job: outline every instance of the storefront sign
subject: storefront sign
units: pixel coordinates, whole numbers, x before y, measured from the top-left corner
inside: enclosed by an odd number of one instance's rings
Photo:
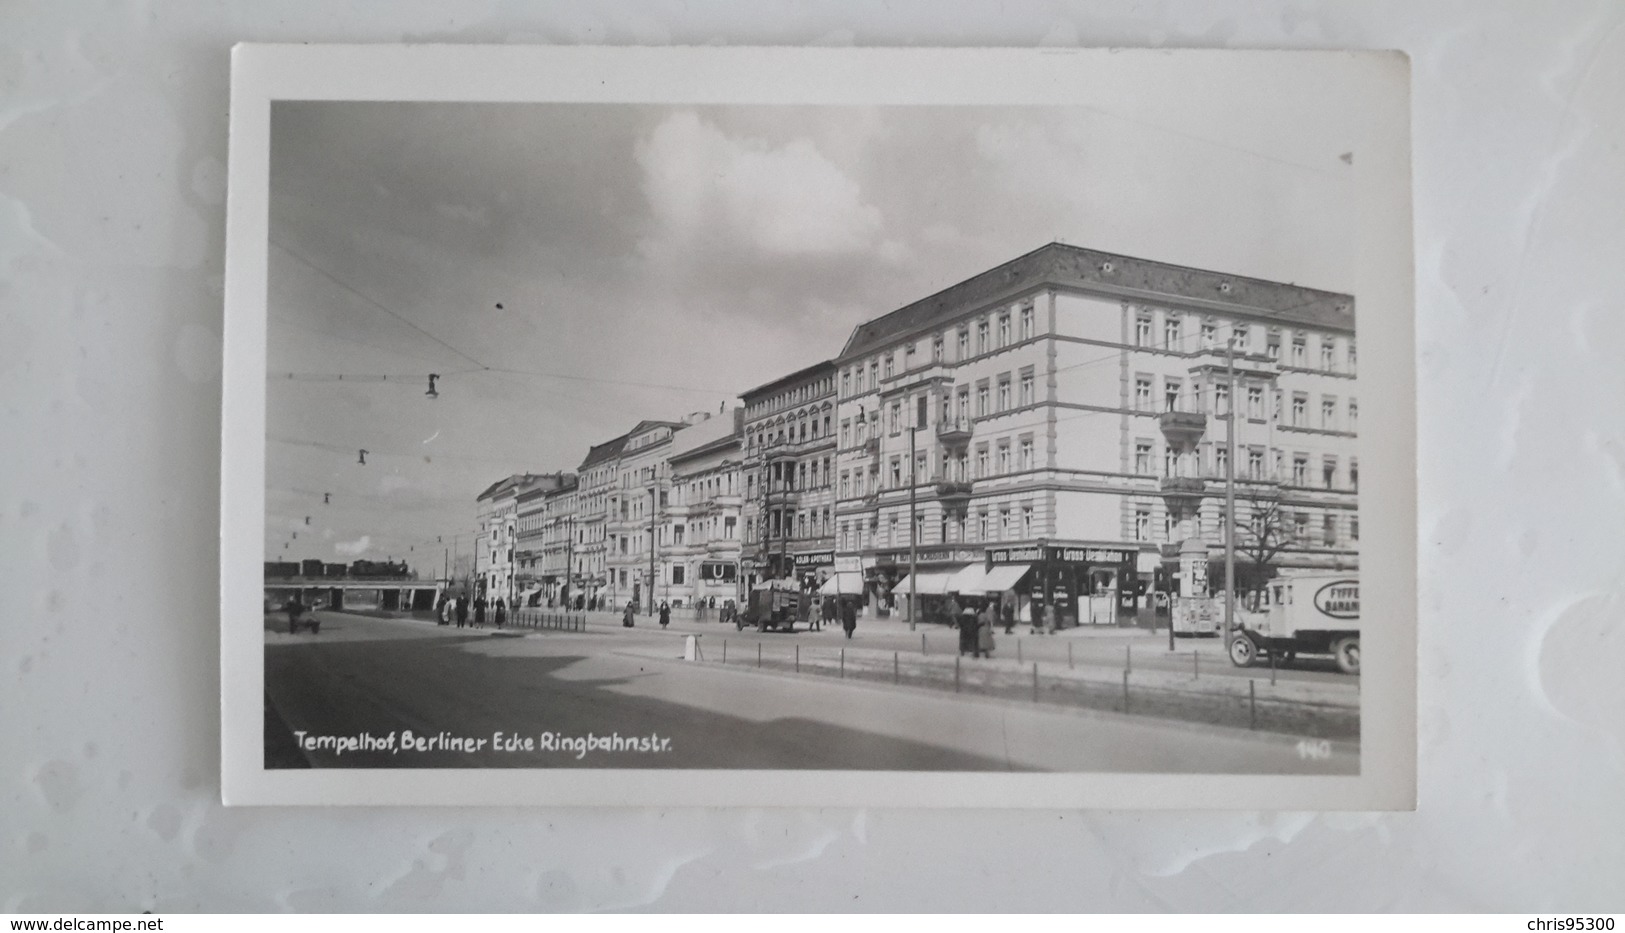
[[[737,579],[737,568],[732,562],[702,562],[700,569],[702,579],[709,581],[731,583]]]
[[[845,555],[835,557],[835,568],[837,572],[850,573],[862,573],[862,557],[855,555]]]
[[[986,554],[986,563],[989,568],[999,564],[1034,563],[1043,560],[1042,548],[1034,546],[1018,547],[989,549]]]
[[[1111,564],[1124,564],[1133,562],[1135,552],[1122,549],[1097,547],[1052,547],[1047,549],[1049,560],[1072,563]]]
[[[922,563],[967,563],[976,561],[981,557],[977,551],[969,549],[942,549],[920,549],[917,553],[917,562]],[[879,552],[876,556],[876,564],[881,565],[890,565],[907,564],[910,560],[910,551]]]
[[[804,554],[790,555],[790,562],[799,567],[809,567],[832,565],[836,562],[833,551],[824,551]]]

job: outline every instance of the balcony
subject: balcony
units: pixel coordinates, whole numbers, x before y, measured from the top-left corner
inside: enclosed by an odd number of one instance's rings
[[[938,499],[945,509],[956,510],[962,510],[966,508],[972,493],[972,486],[970,482],[948,480],[935,483],[935,491]]]
[[[961,416],[954,418],[947,418],[938,422],[936,430],[938,438],[943,444],[954,447],[962,447],[970,441],[973,431],[973,421],[968,417]]]
[[[1170,410],[1162,412],[1159,418],[1159,426],[1165,438],[1170,445],[1179,449],[1189,449],[1195,446],[1205,434],[1207,416],[1204,412],[1181,411]]]

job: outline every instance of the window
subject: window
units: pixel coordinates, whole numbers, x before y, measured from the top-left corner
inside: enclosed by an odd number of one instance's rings
[[[1181,341],[1181,322],[1178,316],[1171,312],[1166,315],[1164,323],[1164,347],[1171,350],[1177,349]]]
[[[999,520],[998,533],[1000,538],[1004,540],[1009,540],[1012,536],[1011,511],[1006,507],[999,510]]]
[[[843,419],[841,423],[840,438],[840,444],[843,448],[849,445],[850,435],[850,419]]]
[[[1358,413],[1358,404],[1356,399],[1350,398],[1347,405],[1348,415],[1348,427],[1351,432],[1357,431]]]
[[[1033,308],[1030,306],[1024,306],[1020,309],[1019,316],[1020,338],[1024,340],[1030,339],[1033,335]],[[1352,364],[1352,346],[1351,344],[1350,355]]]
[[[872,389],[877,388],[879,384],[879,365],[877,361],[871,361],[869,365],[869,387]]]
[[[890,458],[890,466],[891,488],[897,488],[902,486],[901,462],[900,457],[894,456]]]
[[[940,334],[934,336],[933,341],[932,354],[933,362],[942,362],[944,357],[944,337]]]
[[[929,396],[922,394],[916,397],[915,427],[919,429],[923,430],[927,427],[928,415]]]
[[[1295,393],[1292,402],[1291,425],[1300,427],[1304,426],[1306,415],[1307,398],[1305,394],[1301,393]]]
[[[957,338],[957,348],[958,354],[957,359],[962,360],[966,359],[970,356],[969,347],[969,332],[967,327],[962,327],[958,329]]]
[[[1135,511],[1135,527],[1134,532],[1135,540],[1143,541],[1150,540],[1151,534],[1151,512],[1149,508],[1139,506]]]
[[[1321,370],[1330,372],[1333,368],[1333,363],[1334,347],[1332,338],[1328,337],[1323,337],[1320,343]]]
[[[1357,514],[1350,517],[1349,522],[1349,537],[1351,542],[1357,542],[1359,539],[1359,519]]]
[[[988,414],[989,396],[989,386],[985,380],[977,385],[977,416],[985,416]]]
[[[888,542],[892,544],[898,544],[902,543],[898,533],[898,517],[894,515],[888,519]]]
[[[904,371],[910,371],[916,366],[916,343],[908,343],[905,348]]]
[[[1011,397],[1011,383],[1009,373],[998,376],[997,397],[997,411],[1003,412],[1009,410]]]
[[[1232,325],[1231,336],[1235,347],[1238,351],[1245,352],[1250,345],[1251,335],[1251,329],[1248,324],[1238,322]]]
[[[1030,436],[1021,438],[1019,444],[1019,469],[1024,471],[1033,469],[1033,440]]]
[[[916,453],[914,463],[914,471],[911,477],[911,483],[916,482],[927,476],[927,458],[925,452],[921,451]]]
[[[1008,346],[1011,342],[1010,337],[1010,316],[1008,310],[1000,313],[998,317],[997,346],[1000,347]]]
[[[989,476],[988,467],[988,447],[985,443],[978,446],[976,454],[976,478],[983,478]]]
[[[1216,327],[1211,318],[1203,321],[1201,325],[1200,336],[1201,344],[1204,349],[1210,349],[1214,347],[1216,336]]]
[[[678,524],[673,526],[672,531],[672,542],[679,545],[684,543],[685,525]]]
[[[1322,417],[1322,428],[1329,430],[1336,429],[1336,406],[1335,397],[1327,396],[1322,399],[1321,413]]]
[[[1221,475],[1226,475],[1228,468],[1228,451],[1227,447],[1220,445],[1214,445],[1214,461],[1216,474]]]
[[[1292,485],[1303,487],[1307,485],[1307,456],[1302,454],[1294,455],[1292,474]]]
[[[1256,479],[1262,478],[1264,470],[1264,453],[1262,449],[1254,448],[1249,450],[1248,457],[1248,473],[1251,478]]]
[[[1359,480],[1359,475],[1358,464],[1356,459],[1351,458],[1349,469],[1349,480],[1351,489],[1358,492]]]
[[[1182,383],[1179,379],[1164,377],[1164,410],[1171,412],[1179,410],[1179,405]]]
[[[965,418],[970,415],[969,394],[969,390],[968,386],[959,386],[957,393],[957,401],[956,410],[958,418]]]
[[[1143,439],[1135,441],[1134,472],[1141,475],[1149,475],[1152,471],[1153,444],[1148,440]]]
[[[1152,340],[1152,321],[1149,314],[1141,314],[1136,317],[1135,330],[1135,345],[1143,347],[1150,345]]]
[[[987,319],[982,319],[977,322],[977,350],[978,354],[983,354],[989,351],[989,325]]]
[[[848,471],[841,471],[839,489],[841,498],[848,498],[850,490],[850,475]]]
[[[1178,463],[1176,450],[1172,447],[1165,447],[1164,453],[1163,475],[1171,477],[1178,475]]]
[[[899,433],[902,428],[901,401],[892,401],[889,411],[889,430],[891,434],[895,435]]]
[[[1337,458],[1334,456],[1328,456],[1323,459],[1323,465],[1322,472],[1324,488],[1329,489],[1335,488],[1335,484],[1337,469]]]
[[[737,527],[737,519],[732,516],[726,516],[723,521],[724,523],[723,536],[728,539],[732,539],[736,537]]]
[[[888,354],[884,359],[884,377],[888,379],[892,378],[894,374],[894,355]]]
[[[866,492],[864,474],[861,470],[854,473],[853,477],[854,483],[854,494],[860,497],[864,496]]]
[[[1347,369],[1350,374],[1356,372],[1357,362],[1355,342],[1352,338],[1348,340],[1346,352]],[[1351,533],[1351,538],[1356,536]]]
[[[1329,513],[1323,516],[1323,520],[1322,537],[1324,545],[1329,547],[1337,545],[1336,520],[1332,514]]]
[[[851,370],[844,370],[841,377],[841,389],[843,397],[851,394]]]
[[[1019,404],[1024,407],[1034,404],[1034,373],[1030,369],[1022,372],[1020,380],[1019,393]]]
[[[1033,534],[1033,506],[1024,504],[1021,508],[1021,536],[1024,538],[1031,538]]]
[[[685,583],[685,574],[686,566],[679,564],[675,564],[671,566],[671,584],[678,585]]]
[[[984,541],[989,540],[989,514],[984,510],[978,513],[978,525],[979,539]]]
[[[1268,335],[1266,352],[1269,359],[1278,361],[1280,358],[1280,335],[1278,331],[1271,330]]]
[[[1008,440],[1001,440],[998,445],[997,454],[997,468],[999,474],[1008,474],[1011,470],[1011,463],[1010,458],[1011,448]]]
[[[1214,384],[1215,415],[1224,416],[1230,414],[1230,395],[1228,383],[1218,383]]]
[[[1291,360],[1291,365],[1298,367],[1302,367],[1306,365],[1306,337],[1302,332],[1294,334],[1292,339]]]
[[[1151,409],[1152,381],[1150,376],[1137,376],[1135,386],[1135,409],[1140,410],[1147,410]]]

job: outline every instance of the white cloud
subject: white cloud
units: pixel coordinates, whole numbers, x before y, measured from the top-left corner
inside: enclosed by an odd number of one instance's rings
[[[643,243],[645,252],[657,258],[671,258],[698,244],[744,247],[770,255],[820,257],[862,252],[876,245],[882,226],[881,212],[865,200],[860,186],[807,138],[798,138],[775,148],[762,139],[731,137],[692,112],[680,111],[665,118],[637,148],[636,157],[643,174],[642,186],[657,227]]]
[[[335,552],[341,556],[356,557],[366,552],[371,547],[370,535],[364,535],[355,541],[339,542],[334,545]]]

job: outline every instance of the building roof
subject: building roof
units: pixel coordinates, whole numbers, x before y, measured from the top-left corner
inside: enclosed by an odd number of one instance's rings
[[[567,483],[573,488],[576,481],[575,474],[560,471],[546,474],[528,474],[519,486],[517,496],[520,501],[530,501],[556,491]]]
[[[673,445],[668,455],[669,462],[676,464],[733,447],[737,448],[743,427],[742,408],[736,407],[730,410],[692,424],[673,439]]]
[[[525,479],[531,476],[531,474],[514,474],[494,482],[476,497],[476,501],[482,501],[488,498],[495,498]]]
[[[544,497],[550,497],[574,491],[578,488],[579,482],[579,478],[577,474],[572,473],[568,474],[564,474],[562,482],[556,487],[543,490]]]
[[[614,459],[620,454],[630,436],[630,432],[613,439],[593,446],[589,451],[578,468],[578,472],[583,472],[593,467]]]
[[[856,327],[839,359],[858,356],[914,331],[985,305],[1010,298],[1043,284],[1067,286],[1128,298],[1201,304],[1214,309],[1249,313],[1290,323],[1349,331],[1354,329],[1353,296],[1295,285],[1186,267],[1052,242],[1024,255]]]
[[[741,393],[740,397],[748,404],[757,399],[783,388],[807,381],[825,372],[833,371],[835,367],[835,360],[823,360],[754,388]]]

